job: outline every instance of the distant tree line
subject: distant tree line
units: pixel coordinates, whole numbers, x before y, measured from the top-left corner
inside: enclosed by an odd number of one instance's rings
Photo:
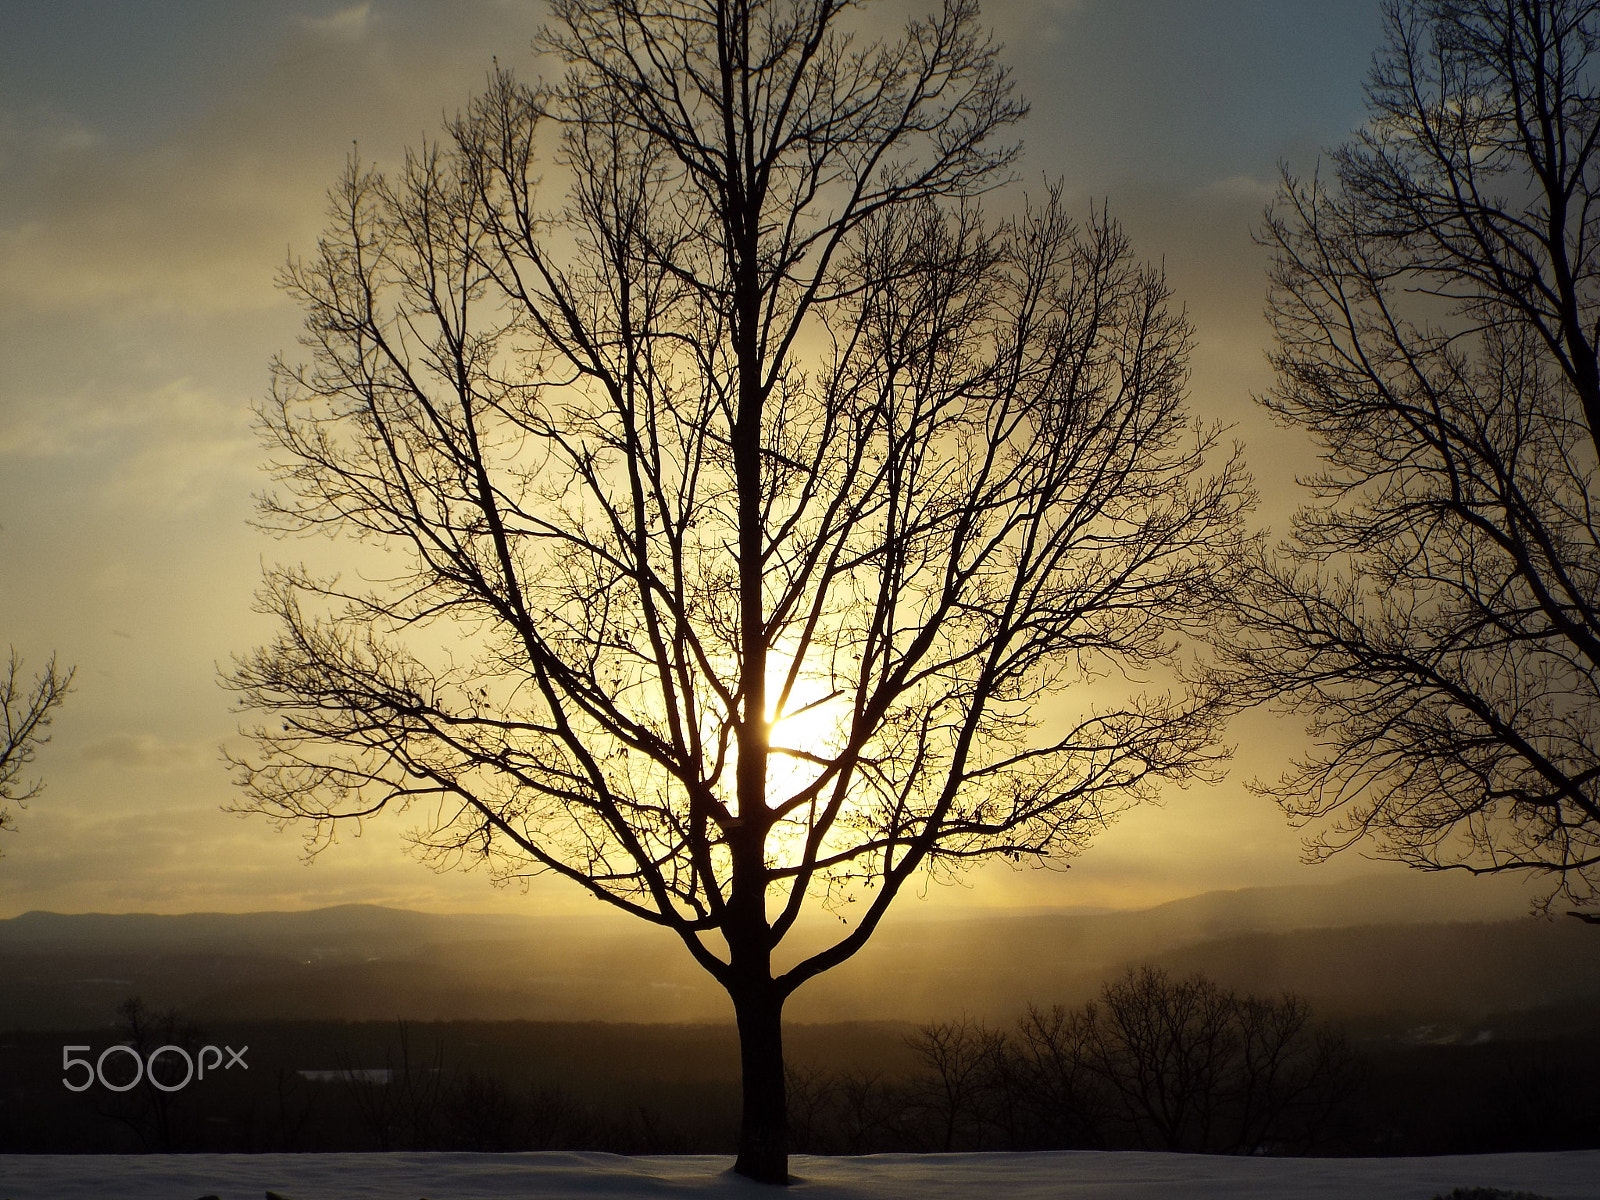
[[[1078,1008],[1030,1006],[1009,1030],[966,1018],[920,1026],[906,1038],[910,1068],[871,1073],[853,1062],[839,1071],[791,1070],[795,1150],[823,1154],[994,1149],[1139,1148],[1222,1153],[1302,1153],[1329,1146],[1328,1132],[1341,1126],[1360,1078],[1357,1057],[1343,1033],[1313,1020],[1309,1003],[1294,994],[1268,999],[1229,990],[1200,975],[1179,979],[1145,966],[1106,984],[1095,1001]],[[339,1054],[337,1071],[304,1074],[287,1064],[258,1059],[260,1071],[185,1088],[177,1078],[144,1078],[127,1091],[97,1088],[71,1098],[72,1116],[49,1123],[83,1133],[70,1149],[163,1152],[227,1149],[255,1150],[504,1151],[576,1149],[631,1153],[709,1152],[727,1149],[736,1110],[725,1084],[626,1080],[581,1094],[546,1079],[504,1070],[462,1069],[439,1039],[401,1021],[377,1064],[371,1050]],[[117,1008],[117,1039],[142,1059],[160,1045],[196,1051],[207,1036],[175,1012],[158,1013],[133,998]],[[0,1150],[67,1150],[53,1132],[44,1144],[0,1142]],[[41,1079],[44,1107],[60,1099]],[[92,1109],[97,1136],[82,1121]]]
[[[848,1049],[790,1071],[794,1150],[814,1154],[1032,1149],[1154,1149],[1213,1153],[1406,1155],[1600,1148],[1600,1030],[1588,1010],[1530,1013],[1495,1033],[1441,1044],[1407,1035],[1408,1024],[1367,1023],[1356,1040],[1317,1018],[1302,997],[1245,995],[1200,976],[1180,978],[1142,967],[1107,983],[1092,1003],[1029,1008],[1008,1027],[963,1018],[919,1027],[873,1071]],[[179,1016],[129,1001],[118,1010],[115,1039],[137,1050],[248,1036],[252,1067],[171,1092],[143,1085],[123,1093],[66,1091],[59,1084],[62,1042],[106,1043],[105,1033],[8,1032],[0,1048],[0,1153],[590,1150],[624,1154],[727,1153],[735,1144],[739,1113],[737,1079],[682,1056],[715,1052],[716,1039],[670,1027],[632,1039],[630,1053],[609,1060],[597,1055],[609,1039],[574,1027],[553,1041],[550,1027],[519,1022],[400,1023],[385,1030],[344,1021],[201,1031]],[[333,1071],[307,1076],[297,1069],[327,1051],[318,1047],[346,1046]]]
[[[892,1077],[851,1068],[839,1073],[792,1070],[788,1081],[795,1151],[821,1154],[995,1149],[1136,1148],[1233,1154],[1310,1152],[1349,1122],[1348,1106],[1362,1077],[1357,1056],[1342,1031],[1314,1020],[1307,1000],[1291,994],[1269,999],[1229,990],[1198,974],[1181,980],[1146,966],[1105,985],[1096,1001],[1075,1009],[1031,1006],[1010,1031],[965,1018],[921,1026],[907,1039],[918,1069]],[[633,1152],[689,1152],[706,1149],[645,1105],[598,1106],[558,1087],[514,1085],[497,1074],[447,1071],[439,1052],[428,1065],[414,1056],[405,1026],[401,1026],[398,1057],[386,1056],[383,1081],[347,1068],[343,1087],[380,1150],[513,1150],[575,1148]]]

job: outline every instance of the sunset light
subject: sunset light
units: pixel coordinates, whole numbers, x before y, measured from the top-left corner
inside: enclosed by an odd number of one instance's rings
[[[773,1194],[786,1185],[866,1199],[1596,1200],[1600,1167],[1600,23],[1597,0],[170,0],[15,0],[0,7],[0,1200],[580,1196]]]

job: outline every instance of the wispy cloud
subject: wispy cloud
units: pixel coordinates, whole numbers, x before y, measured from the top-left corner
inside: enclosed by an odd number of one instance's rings
[[[251,429],[248,405],[242,397],[219,396],[180,379],[146,389],[126,388],[67,396],[11,397],[9,417],[0,420],[0,459],[58,463],[65,473],[87,473],[102,503],[120,507],[133,505],[152,513],[177,513],[208,503],[222,487],[238,491],[238,480],[254,478],[259,459],[258,443]]]
[[[81,756],[86,761],[125,769],[166,770],[194,765],[204,756],[201,747],[192,743],[166,740],[149,733],[124,732],[114,733],[91,742],[82,749]]]
[[[261,311],[281,300],[272,283],[290,248],[309,251],[326,219],[326,192],[354,141],[368,160],[397,165],[404,147],[438,128],[441,113],[467,100],[497,50],[514,58],[532,22],[526,17],[498,36],[494,11],[478,3],[446,6],[450,18],[438,27],[391,29],[376,5],[363,3],[291,20],[289,34],[272,61],[245,85],[151,143],[110,143],[65,118],[0,112],[0,164],[31,146],[28,171],[0,177],[0,308],[49,313],[96,311],[204,313]],[[43,154],[43,144],[74,148],[74,153]]]
[[[95,131],[75,117],[47,106],[26,111],[0,108],[0,168],[9,173],[36,169],[40,161],[94,149],[103,143],[103,138]]]
[[[1057,43],[1062,40],[1073,21],[1089,6],[1090,0],[1013,0],[1009,3],[985,5],[983,18],[992,25],[1000,41],[1013,51]]]
[[[24,311],[60,312],[93,310],[201,312],[260,308],[278,302],[271,279],[283,255],[285,237],[314,228],[314,213],[292,167],[250,142],[209,139],[167,145],[132,156],[90,152],[59,163],[22,213],[0,227],[0,305]]]
[[[342,41],[358,41],[365,37],[375,22],[373,5],[369,2],[349,6],[322,17],[302,16],[298,20],[302,28],[316,36]]]
[[[1196,198],[1215,202],[1263,205],[1271,199],[1276,190],[1276,181],[1240,174],[1207,182],[1195,190]]]

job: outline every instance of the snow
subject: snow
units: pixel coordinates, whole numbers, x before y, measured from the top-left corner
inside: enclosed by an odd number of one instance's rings
[[[729,1158],[714,1156],[626,1157],[594,1153],[448,1154],[443,1153],[144,1156],[0,1156],[0,1200],[193,1200],[210,1194],[225,1200],[261,1200],[269,1189],[288,1200],[483,1200],[521,1197],[620,1200],[697,1196],[736,1198],[780,1195],[806,1200],[971,1200],[974,1196],[1024,1200],[1423,1200],[1459,1187],[1492,1187],[1533,1192],[1559,1200],[1600,1200],[1600,1151],[1383,1159],[1246,1158],[1148,1153],[1061,1152],[791,1158],[791,1169],[801,1182],[781,1193],[731,1175]]]

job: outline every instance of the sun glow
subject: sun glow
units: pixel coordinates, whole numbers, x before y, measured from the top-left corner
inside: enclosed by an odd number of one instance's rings
[[[770,753],[767,770],[769,804],[778,805],[791,799],[817,780],[847,741],[853,709],[850,703],[822,681],[798,681],[781,713],[770,724]],[[773,831],[772,847],[780,859],[797,856],[804,843],[810,815],[804,808],[780,828]],[[825,803],[829,789],[825,788],[819,800]],[[781,690],[781,682],[772,692]]]

